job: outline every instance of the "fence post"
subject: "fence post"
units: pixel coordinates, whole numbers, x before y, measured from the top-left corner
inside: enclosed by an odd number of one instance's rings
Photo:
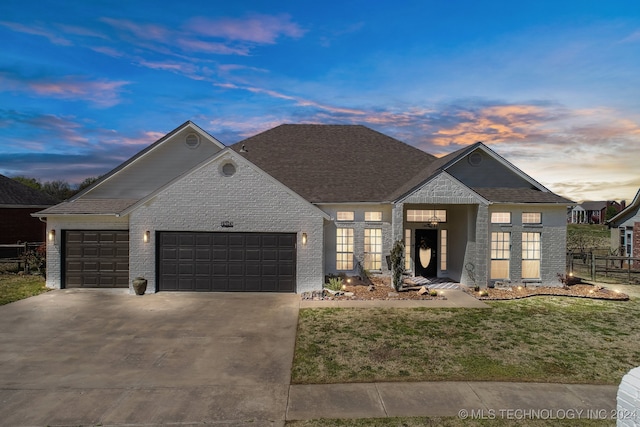
[[[595,254],[592,250],[591,255],[591,280],[595,280],[596,269],[595,262]]]

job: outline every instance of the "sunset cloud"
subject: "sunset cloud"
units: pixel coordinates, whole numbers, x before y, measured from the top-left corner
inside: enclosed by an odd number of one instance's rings
[[[71,41],[59,35],[55,31],[40,24],[36,24],[26,25],[18,23],[5,21],[0,21],[0,25],[4,26],[16,32],[45,37],[52,43],[57,45],[68,46],[72,45]]]
[[[292,21],[289,15],[283,14],[281,15],[255,15],[245,18],[227,18],[211,19],[202,17],[198,17],[190,20],[186,27],[190,30],[202,35],[212,37],[218,37],[234,41],[242,41],[263,44],[274,44],[279,37],[301,38],[306,31],[297,24]]]

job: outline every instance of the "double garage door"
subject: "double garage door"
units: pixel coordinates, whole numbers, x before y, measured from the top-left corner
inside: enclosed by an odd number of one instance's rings
[[[158,291],[210,291],[295,292],[296,282],[296,234],[270,233],[227,233],[159,232],[157,236],[157,269]],[[65,231],[64,238],[64,280],[66,288],[89,287],[106,287],[125,288],[129,286],[129,231],[90,231]]]
[[[237,291],[260,292],[295,292],[296,282],[296,234],[272,233],[241,233],[167,232],[159,232],[157,237],[158,245],[158,283],[160,291]]]

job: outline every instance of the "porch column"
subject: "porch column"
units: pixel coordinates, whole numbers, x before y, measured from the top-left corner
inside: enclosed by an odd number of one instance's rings
[[[489,279],[490,248],[489,219],[489,214],[488,205],[479,204],[476,222],[476,264],[475,268],[477,285],[481,286],[487,286]]]
[[[403,229],[404,215],[404,203],[397,203],[393,205],[392,214],[392,247],[396,241],[400,240],[404,241],[404,233]]]

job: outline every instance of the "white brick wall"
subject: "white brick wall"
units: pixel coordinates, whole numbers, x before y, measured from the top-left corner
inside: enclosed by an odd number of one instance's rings
[[[160,192],[151,200],[130,215],[130,278],[143,275],[148,281],[147,292],[156,292],[155,231],[252,232],[275,232],[296,233],[298,237],[297,266],[297,293],[320,288],[323,282],[323,214],[319,209],[305,201],[240,157],[237,153],[228,152],[223,156],[193,172]],[[236,173],[228,178],[220,173],[222,165],[230,161],[236,165]],[[221,221],[232,221],[234,228],[221,228]],[[142,237],[145,231],[150,231],[150,242],[144,243]],[[304,231],[308,237],[308,244],[302,245],[301,236]]]
[[[619,387],[617,395],[617,410],[616,415],[618,427],[635,427],[640,426],[640,367],[636,367],[627,373],[623,378]]]

